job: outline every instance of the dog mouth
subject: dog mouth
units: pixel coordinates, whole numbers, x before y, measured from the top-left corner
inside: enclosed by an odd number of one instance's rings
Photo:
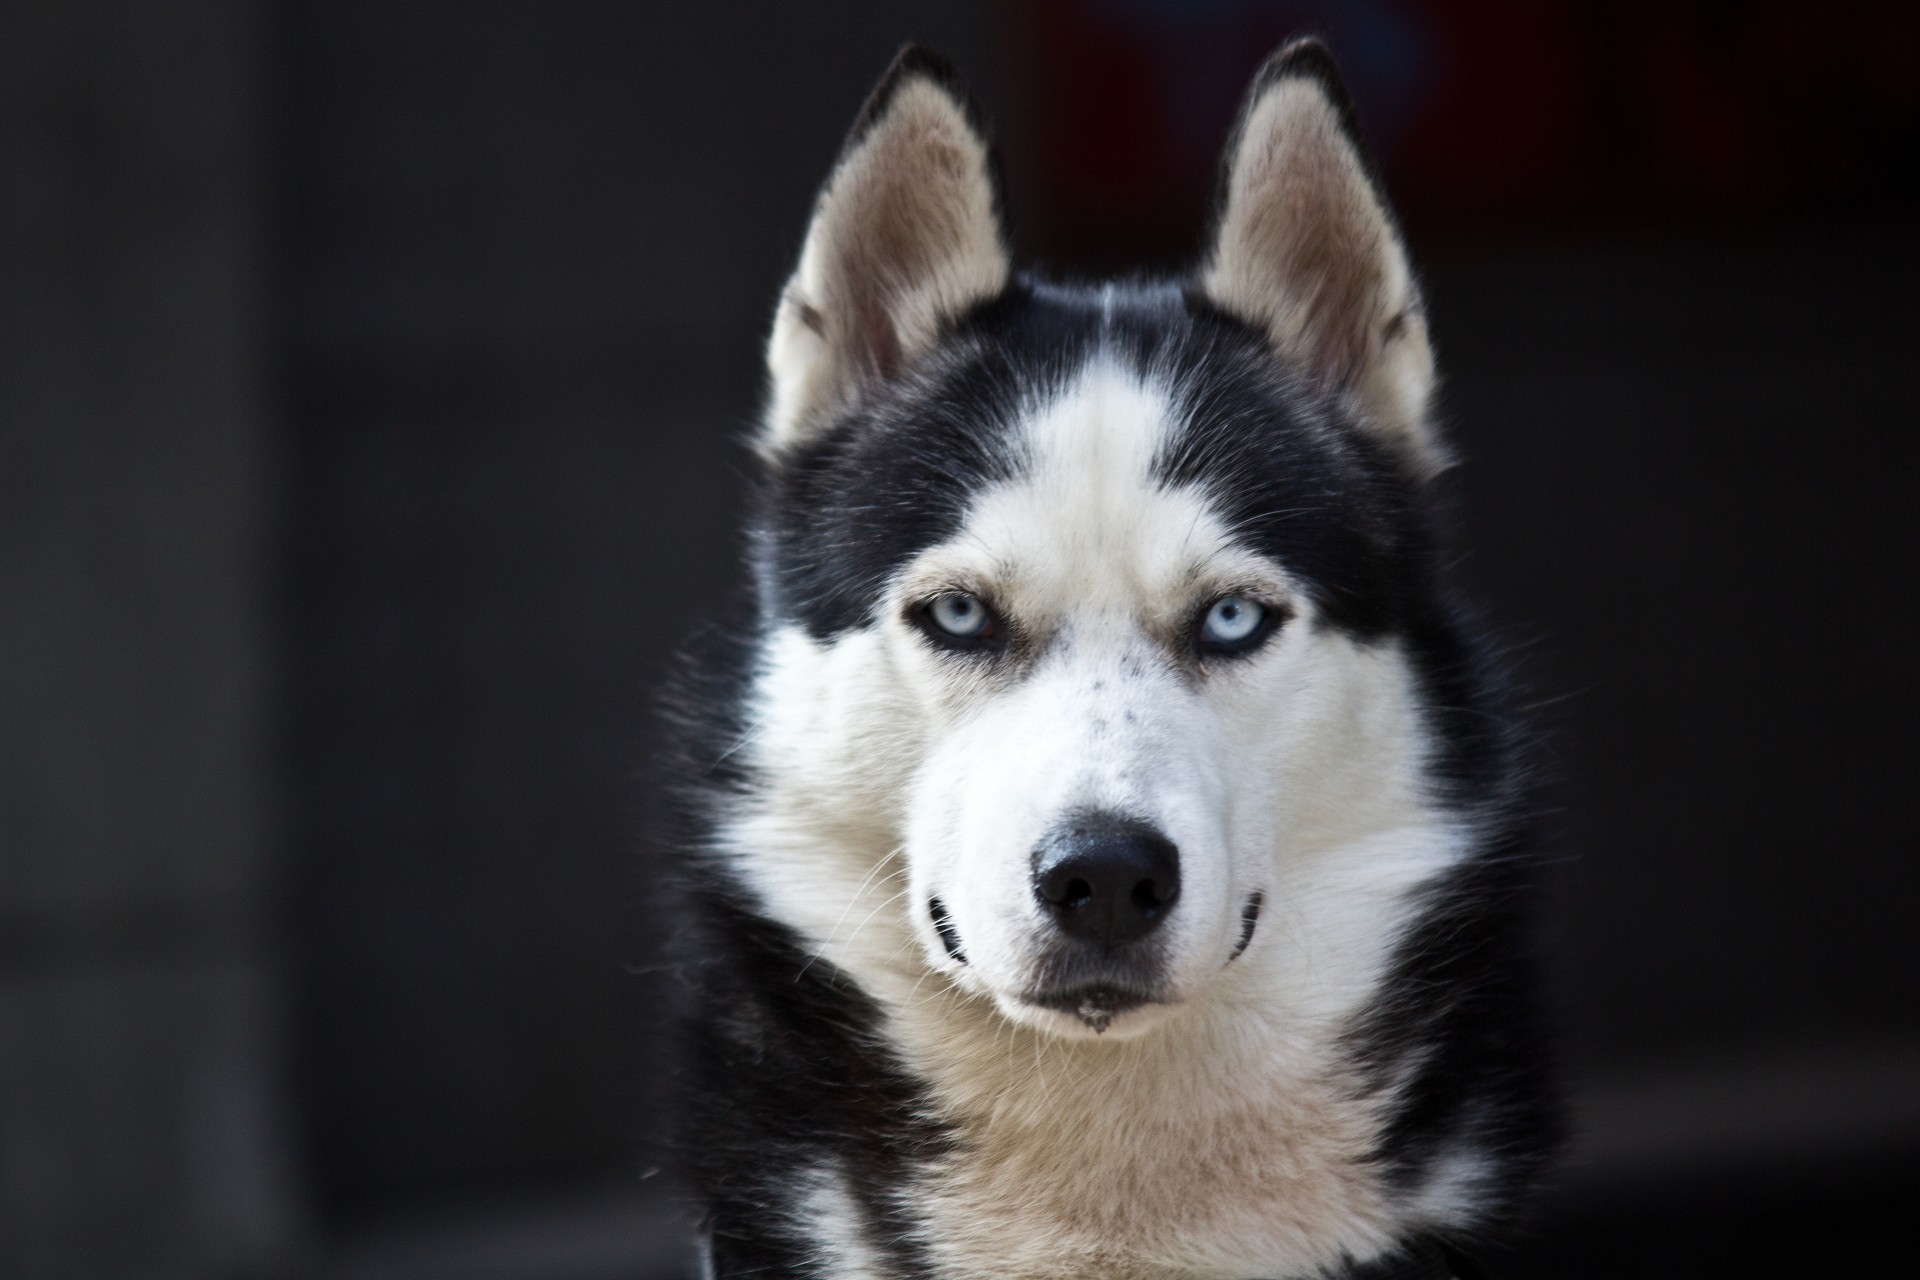
[[[1170,1003],[1163,994],[1131,985],[1109,982],[1094,982],[1024,993],[1020,999],[1027,1005],[1072,1016],[1097,1034],[1104,1033],[1120,1015],[1148,1005]]]

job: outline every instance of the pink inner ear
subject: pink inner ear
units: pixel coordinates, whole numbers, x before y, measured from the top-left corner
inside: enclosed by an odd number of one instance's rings
[[[1382,274],[1372,253],[1361,250],[1353,241],[1361,238],[1322,215],[1305,221],[1291,239],[1273,288],[1304,310],[1305,353],[1310,364],[1332,384],[1349,385],[1370,354]]]
[[[1003,288],[1009,269],[1001,239],[985,143],[974,130],[961,106],[942,85],[910,80],[893,88],[878,118],[864,123],[854,144],[829,179],[808,234],[803,290],[795,293],[805,305],[791,317],[820,337],[800,413],[814,413],[855,392],[860,381],[897,374],[918,343],[929,342],[943,317]]]
[[[1234,163],[1255,170],[1231,185],[1231,203],[1219,231],[1239,237],[1236,244],[1222,247],[1242,279],[1220,282],[1221,290],[1239,311],[1254,310],[1278,342],[1333,383],[1348,386],[1371,355],[1381,330],[1386,273],[1382,255],[1397,252],[1359,158],[1334,117],[1332,105],[1305,82],[1296,80],[1280,91],[1300,96],[1296,108],[1261,118],[1269,137],[1243,140]]]
[[[860,296],[850,300],[855,312],[850,318],[850,335],[862,372],[880,377],[892,376],[900,367],[902,356],[898,332],[889,311],[880,295],[881,290],[862,291]]]
[[[886,139],[887,151],[873,156],[863,177],[869,189],[861,194],[857,220],[844,243],[837,269],[844,283],[847,314],[845,336],[858,372],[888,377],[899,369],[903,354],[896,315],[919,279],[937,269],[937,241],[952,218],[926,190],[914,190],[911,178],[917,171],[945,172],[947,167],[931,163],[928,153],[937,150],[918,138]]]

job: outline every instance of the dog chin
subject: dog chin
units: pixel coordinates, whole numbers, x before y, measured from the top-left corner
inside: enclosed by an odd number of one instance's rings
[[[1169,994],[1150,994],[1116,988],[1091,987],[1049,992],[1028,991],[1012,995],[995,994],[995,1002],[1003,1014],[1017,1024],[1027,1026],[1062,1039],[1119,1041],[1139,1037],[1163,1023],[1177,1008],[1177,999]]]

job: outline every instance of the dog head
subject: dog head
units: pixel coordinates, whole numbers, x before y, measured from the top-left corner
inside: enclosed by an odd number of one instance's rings
[[[1432,748],[1406,643],[1432,610],[1418,490],[1445,463],[1426,416],[1433,375],[1422,305],[1326,50],[1305,41],[1282,50],[1258,74],[1227,150],[1219,212],[1204,265],[1189,279],[1099,286],[1055,286],[1012,270],[987,141],[948,68],[923,52],[905,52],[870,98],[823,190],[770,339],[771,400],[760,445],[769,481],[754,548],[767,644],[757,686],[756,751],[789,834],[865,852],[892,880],[874,910],[904,913],[921,962],[994,1001],[1007,1017],[1071,1036],[1139,1034],[1233,970],[1277,915],[1293,929],[1367,928],[1365,896],[1316,903],[1315,857],[1397,828],[1431,802]]]

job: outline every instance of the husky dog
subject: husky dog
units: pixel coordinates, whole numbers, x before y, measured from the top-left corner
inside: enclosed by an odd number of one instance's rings
[[[1468,1275],[1452,1251],[1500,1221],[1539,1172],[1552,1126],[1522,934],[1530,820],[1517,742],[1483,649],[1444,585],[1430,489],[1448,459],[1428,412],[1435,374],[1419,290],[1327,51],[1299,41],[1263,66],[1229,144],[1211,246],[1191,277],[1070,286],[1019,272],[1010,261],[988,143],[951,70],[927,52],[904,51],[867,102],[823,191],[772,329],[760,486],[750,532],[751,617],[700,649],[678,691],[695,964],[689,1152],[711,1276],[1213,1278]]]

